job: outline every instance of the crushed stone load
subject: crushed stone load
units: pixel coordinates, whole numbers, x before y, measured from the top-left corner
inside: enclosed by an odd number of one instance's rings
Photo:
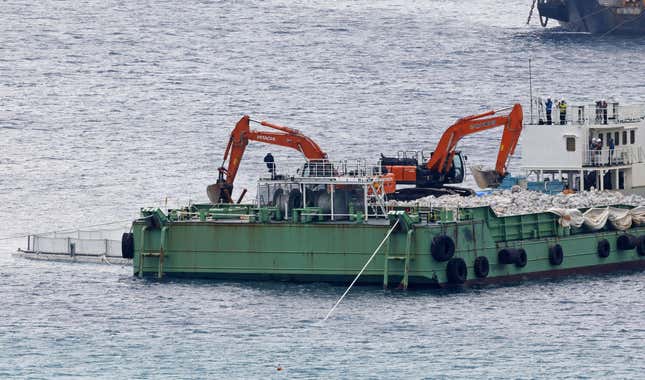
[[[456,195],[447,195],[439,197],[430,196],[407,202],[388,201],[388,206],[415,206],[452,209],[490,206],[498,216],[516,215],[543,212],[553,208],[564,209],[573,209],[588,208],[622,204],[636,206],[645,205],[645,197],[633,194],[624,194],[612,191],[587,191],[571,194],[559,194],[553,195],[516,188],[509,190],[498,190],[486,195],[478,196],[463,197]]]

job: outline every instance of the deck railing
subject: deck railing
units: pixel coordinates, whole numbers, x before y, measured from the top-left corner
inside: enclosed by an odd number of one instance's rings
[[[568,105],[565,115],[565,123],[577,125],[607,125],[621,123],[629,123],[641,121],[645,119],[645,105],[625,105],[614,102],[608,103],[606,107],[594,104],[572,105]],[[534,109],[537,110],[537,115],[533,115],[533,120],[530,120],[531,124],[543,124],[547,123],[546,111],[543,99],[537,98],[534,102]],[[552,124],[557,125],[561,124],[560,113],[559,109],[554,103],[552,111]]]
[[[382,174],[380,167],[377,161],[369,162],[364,159],[334,160],[310,160],[304,161],[300,159],[296,160],[290,159],[272,163],[275,169],[272,177],[277,178],[289,178],[293,177],[300,178],[311,178],[354,177],[376,176]],[[261,179],[269,179],[265,177]]]
[[[611,166],[630,165],[635,163],[644,162],[644,156],[642,148],[632,147],[619,147],[621,148],[609,149],[610,148],[594,150],[589,149],[584,152],[583,166]]]

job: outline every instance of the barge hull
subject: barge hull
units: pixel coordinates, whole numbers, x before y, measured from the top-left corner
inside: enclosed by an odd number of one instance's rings
[[[545,278],[579,274],[641,269],[645,267],[645,256],[640,248],[618,249],[618,239],[626,234],[634,241],[645,239],[645,227],[633,227],[626,232],[606,229],[595,232],[560,227],[557,216],[547,213],[502,217],[497,217],[488,207],[468,210],[463,220],[437,223],[408,223],[391,234],[359,280],[360,284],[382,284],[388,286],[438,286],[456,282],[450,278],[448,260],[437,260],[432,251],[433,241],[440,236],[448,237],[454,244],[452,259],[462,259],[467,269],[465,284],[483,284],[516,281],[528,278]],[[327,222],[313,223],[272,222],[268,223],[244,223],[237,221],[188,221],[170,222],[164,226],[152,227],[144,221],[134,222],[134,274],[141,276],[197,277],[227,279],[348,283],[357,274],[390,230],[390,225],[383,220],[379,223]],[[505,249],[525,250],[526,264],[502,263],[500,251]],[[486,277],[475,276],[475,259],[483,256],[490,265]],[[557,245],[562,249],[563,262],[554,265],[549,249]],[[607,258],[599,256],[598,243],[605,239],[610,246]]]

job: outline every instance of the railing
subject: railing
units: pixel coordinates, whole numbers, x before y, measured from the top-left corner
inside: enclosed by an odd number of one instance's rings
[[[590,104],[576,105],[568,105],[565,115],[564,120],[566,124],[583,125],[605,125],[620,123],[629,123],[641,121],[645,119],[645,105],[624,105],[614,102],[605,105]],[[547,118],[546,111],[543,99],[537,98],[534,102],[534,106],[537,111],[537,120],[535,114],[530,124],[547,124]],[[562,124],[559,109],[554,102],[552,113],[552,124],[557,125]]]
[[[380,169],[380,168],[368,166],[367,161],[363,159],[357,159],[355,160],[342,160],[336,161],[322,160],[311,160],[306,162],[300,174],[301,177],[329,177],[348,176],[352,177],[369,176],[376,174],[380,174]],[[379,173],[375,173],[376,169]]]
[[[612,166],[629,165],[635,163],[644,162],[644,156],[642,148],[630,147],[621,147],[623,148],[608,149],[588,150],[584,151],[583,166]]]
[[[272,163],[274,171],[271,177],[274,179],[281,179],[294,177],[299,178],[311,178],[354,177],[360,177],[373,176],[382,174],[380,166],[377,161],[371,165],[364,159],[355,159],[353,160],[308,160],[304,162],[301,160],[282,160]]]

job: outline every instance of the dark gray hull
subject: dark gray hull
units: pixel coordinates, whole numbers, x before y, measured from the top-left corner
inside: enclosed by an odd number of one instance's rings
[[[568,31],[598,34],[610,33],[625,34],[645,34],[645,5],[641,2],[635,2],[628,6],[604,6],[597,0],[538,0],[538,9],[544,24],[544,19],[557,20]],[[609,4],[605,0],[603,4]]]

